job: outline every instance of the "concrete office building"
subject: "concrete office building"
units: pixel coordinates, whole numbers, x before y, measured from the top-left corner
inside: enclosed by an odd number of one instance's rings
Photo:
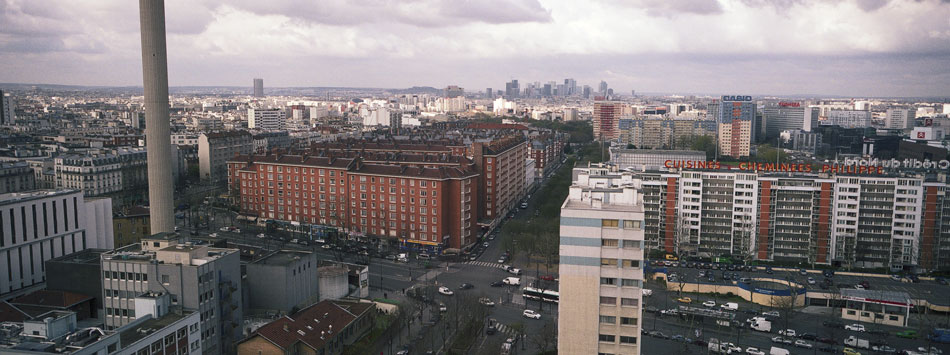
[[[264,93],[263,80],[262,78],[254,78],[253,81],[253,96],[256,97],[264,97]]]
[[[87,249],[50,259],[45,262],[45,268],[47,272],[46,289],[54,291],[64,291],[94,297],[93,306],[96,310],[98,319],[104,319],[101,268],[101,254],[108,252],[112,249]]]
[[[871,126],[871,112],[866,110],[830,110],[826,120],[820,122],[823,125],[836,125],[845,128],[853,129],[854,128],[867,128]]]
[[[282,130],[287,129],[287,120],[286,113],[283,109],[275,108],[271,109],[255,108],[248,108],[248,128],[267,131]]]
[[[608,187],[585,186],[576,183],[570,187],[569,196],[562,205],[560,224],[560,301],[558,305],[558,352],[574,354],[591,353],[640,354],[640,350],[644,233],[643,228],[644,214],[642,200],[638,190],[631,185]],[[594,175],[606,172],[606,168],[594,167],[589,174]]]
[[[251,154],[255,147],[252,135],[246,131],[225,131],[221,132],[204,133],[199,136],[198,147],[199,171],[201,180],[223,180],[229,175],[226,166],[227,160],[239,155]]]
[[[756,112],[756,105],[750,96],[722,96],[722,101],[716,105],[709,105],[718,112],[711,112],[707,114],[714,114],[719,125],[718,134],[719,155],[737,158],[750,156],[751,150],[751,144],[756,138],[755,126]]]
[[[885,119],[885,128],[890,129],[898,129],[902,130],[906,129],[910,129],[914,127],[916,110],[913,108],[892,107],[887,109]]]
[[[798,129],[793,130],[787,130],[780,133],[779,137],[781,144],[778,146],[783,149],[787,149],[807,153],[814,155],[822,143],[822,135],[817,132],[809,132]]]
[[[610,162],[616,165],[620,169],[649,170],[657,170],[664,169],[669,161],[679,162],[688,161],[700,162],[707,160],[706,153],[702,151],[680,150],[664,150],[642,149],[626,149],[618,147],[610,147],[609,152]]]
[[[249,292],[250,309],[285,312],[289,312],[296,307],[300,309],[319,301],[318,278],[317,272],[318,264],[317,257],[312,252],[289,250],[283,250],[274,252],[246,265],[246,279]]]
[[[94,248],[113,248],[111,199],[85,200],[79,191],[71,190],[40,190],[31,192],[4,194],[0,196],[0,298],[11,297],[46,281],[44,261],[83,250]]]
[[[244,311],[239,253],[238,249],[225,249],[181,243],[176,233],[162,233],[144,239],[140,243],[101,254],[102,279],[106,330],[113,330],[133,322],[137,316],[133,300],[146,291],[170,293],[170,305],[197,310],[200,314],[200,323],[201,352],[208,354],[225,354],[234,353],[234,343],[242,337],[242,315]]]
[[[768,104],[763,110],[763,118],[765,125],[765,140],[773,139],[779,136],[783,131],[790,130],[800,130],[809,132],[818,126],[819,110],[817,107],[805,107],[797,102],[780,102],[775,104]]]
[[[15,121],[15,108],[11,94],[7,92],[0,90],[0,126],[7,125],[13,125]]]

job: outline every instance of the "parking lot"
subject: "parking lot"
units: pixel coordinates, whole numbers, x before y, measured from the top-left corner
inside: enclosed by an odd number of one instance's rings
[[[906,350],[917,351],[931,346],[940,351],[950,352],[950,344],[941,344],[927,340],[926,336],[934,327],[945,327],[948,320],[948,314],[911,314],[909,328],[866,323],[840,319],[841,309],[822,306],[788,307],[782,308],[750,303],[737,296],[718,294],[681,294],[675,290],[667,290],[664,282],[650,281],[644,287],[653,290],[653,296],[645,297],[643,319],[643,354],[706,353],[709,341],[713,339],[734,344],[745,352],[749,346],[767,353],[774,346],[789,350],[791,354],[842,353],[847,338],[853,336],[856,350],[863,354],[882,354]],[[908,282],[895,281],[888,277],[845,276],[837,273],[829,278],[831,286],[825,290],[818,286],[826,278],[819,270],[806,270],[804,276],[797,270],[772,270],[770,274],[764,269],[723,269],[721,265],[714,270],[712,266],[707,269],[693,265],[659,266],[685,282],[696,283],[733,284],[739,279],[769,278],[800,283],[810,292],[833,292],[839,287],[853,287],[867,281],[870,290],[904,291],[911,295],[921,295],[936,300],[940,297],[948,297],[948,286],[932,281]],[[716,317],[725,302],[735,302],[738,306],[729,322]],[[770,327],[768,332],[753,330],[748,320],[754,317],[761,317],[769,321]],[[864,325],[864,332],[845,329],[850,324]],[[795,336],[782,335],[786,329],[793,329]],[[712,280],[707,276],[699,277],[700,272],[713,275]],[[707,312],[687,311],[708,308]],[[916,336],[913,340],[899,335]],[[728,281],[722,278],[725,271]],[[815,283],[807,282],[810,276]]]

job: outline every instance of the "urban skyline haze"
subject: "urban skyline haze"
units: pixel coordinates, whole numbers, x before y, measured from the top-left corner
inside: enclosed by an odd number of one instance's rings
[[[572,78],[591,87],[605,79],[619,94],[628,92],[795,94],[862,96],[941,96],[950,91],[950,2],[934,0],[769,1],[765,0],[660,1],[654,0],[581,2],[540,0],[458,2],[433,0],[356,2],[324,1],[306,7],[290,1],[202,1],[170,1],[166,2],[170,86],[248,86],[253,78],[265,78],[268,87],[400,87],[460,85],[472,93],[500,87],[513,77],[524,83]],[[37,2],[4,0],[0,4],[0,59],[6,64],[0,82],[114,86],[137,86],[142,83],[136,2],[122,1],[71,2],[67,1]]]

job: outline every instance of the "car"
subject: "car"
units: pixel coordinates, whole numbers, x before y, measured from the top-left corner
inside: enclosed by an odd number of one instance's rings
[[[495,305],[495,304],[490,298],[486,297],[483,297],[479,299],[479,303],[483,305],[488,306],[490,307]]]
[[[212,233],[208,235],[210,236],[208,237],[215,238],[219,235],[216,233]]]
[[[552,275],[543,275],[539,277],[541,280],[550,281],[555,281],[555,277]]]
[[[853,324],[845,325],[845,330],[855,331],[860,332],[865,332],[866,330],[863,324]]]
[[[454,294],[454,292],[448,288],[444,286],[440,286],[438,290],[439,293],[445,295],[450,296]]]
[[[842,349],[842,354],[845,355],[861,355],[861,353],[851,348],[846,347]]]
[[[816,341],[827,344],[836,345],[837,343],[838,342],[834,339],[829,337],[820,337],[816,339]]]
[[[485,248],[488,248],[489,247],[489,243],[487,242],[485,242],[481,245]]]
[[[261,233],[257,235],[257,237],[262,239],[267,238],[266,234],[262,233]]]
[[[507,270],[509,273],[517,275],[521,275],[522,273],[522,271],[520,269],[516,268],[511,268]]]
[[[944,352],[943,351],[935,347],[932,346],[928,349],[923,347],[919,347],[918,346],[917,351],[922,353],[931,355],[934,354],[941,354]]]
[[[685,303],[691,303],[692,301],[693,300],[689,297],[681,297],[677,299],[678,302]]]
[[[702,303],[703,306],[706,307],[715,307],[716,305],[716,303],[714,301],[710,300]]]
[[[681,342],[683,342],[685,339],[686,338],[682,335],[676,334],[678,335],[673,335],[670,340]]]
[[[716,280],[715,280],[714,276],[710,275],[709,277],[708,275],[707,281],[710,283],[715,283]]]
[[[506,258],[502,257],[497,260],[497,261],[499,264],[503,263],[507,261]]]
[[[832,270],[826,270],[822,272],[822,275],[827,278],[832,278],[834,275],[834,271]]]
[[[541,318],[541,314],[535,311],[530,309],[526,309],[523,313],[523,316],[527,318],[539,319]]]
[[[817,336],[813,334],[807,333],[803,333],[798,335],[798,337],[801,339],[812,341],[816,341],[817,340]]]
[[[422,253],[417,255],[417,259],[422,260],[429,260],[431,259],[430,255],[425,253]]]
[[[490,284],[491,287],[500,287],[504,286],[504,283],[501,281],[495,281]]]
[[[773,274],[774,272],[772,268],[773,267],[767,267],[765,271],[768,274]]]
[[[459,287],[460,290],[466,290],[474,288],[474,285],[467,283],[462,283]]]
[[[747,349],[746,347],[745,353],[751,355],[764,355],[766,354],[764,351],[754,347],[748,347]]]
[[[496,237],[496,236],[497,235],[493,234],[489,236],[488,239],[489,241],[493,241]]]
[[[839,329],[844,327],[844,324],[840,322],[834,321],[825,321],[822,323],[824,327],[837,328]]]
[[[887,345],[881,345],[877,346],[872,346],[872,350],[883,353],[896,353],[897,349],[894,348]]]
[[[326,249],[331,249],[332,247],[332,246],[328,244],[325,244],[321,246],[321,248]]]
[[[781,316],[779,312],[777,311],[769,311],[767,312],[763,312],[762,315],[767,316],[775,317],[779,317]]]
[[[520,207],[522,208],[520,209],[526,209],[528,208],[528,204],[526,203],[522,203]]]
[[[807,271],[804,269],[799,269],[799,274],[803,276],[807,275]]]
[[[439,301],[438,307],[439,305],[439,311],[442,312],[447,312],[447,307],[444,303],[440,302]]]
[[[222,227],[218,230],[223,232],[227,232],[229,231],[229,227],[225,226],[226,227]]]
[[[807,283],[811,285],[815,285],[817,283],[815,279],[811,277],[808,277],[807,279]]]
[[[901,281],[903,277],[901,275],[893,274],[895,275],[890,275],[890,278],[895,281]]]
[[[786,329],[784,330],[779,330],[778,334],[790,337],[796,337],[796,331],[793,329]]]
[[[776,336],[771,338],[772,342],[782,344],[790,344],[794,343],[789,339],[787,339],[785,338],[780,336]]]
[[[917,339],[918,335],[916,331],[914,330],[902,330],[904,331],[897,332],[895,335],[898,337],[910,339]]]
[[[804,340],[798,339],[800,340],[795,340],[794,345],[794,346],[803,348],[807,348],[809,349],[813,348],[813,344],[810,343]]]

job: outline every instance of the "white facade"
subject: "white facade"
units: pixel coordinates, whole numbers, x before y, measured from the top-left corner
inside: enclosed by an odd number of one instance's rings
[[[285,129],[286,121],[286,112],[280,108],[270,109],[250,108],[248,111],[248,128],[252,129],[269,130],[281,130]]]
[[[747,255],[752,252],[754,247],[758,191],[756,173],[711,172],[683,171],[678,194],[680,230],[677,231],[677,244],[698,245],[698,253],[713,256],[726,254],[739,255]]]
[[[885,122],[885,128],[892,129],[909,129],[914,126],[915,116],[915,110],[910,108],[889,108],[886,113]]]
[[[535,182],[537,173],[536,169],[535,160],[531,158],[527,158],[525,161],[525,188],[531,188]]]
[[[87,196],[94,196],[122,191],[123,187],[123,182],[119,156],[109,153],[89,155],[66,155],[55,158],[56,188],[74,189],[82,191]]]
[[[826,120],[821,122],[824,125],[836,125],[845,128],[866,128],[871,126],[871,112],[864,110],[831,110]]]
[[[644,240],[642,199],[638,190],[631,185],[606,189],[583,185],[576,181],[561,209],[560,232],[560,299],[558,307],[558,350],[563,353],[575,354],[588,353],[640,354],[642,317],[643,247]],[[596,177],[604,168],[589,168],[596,171],[588,174]]]
[[[176,145],[197,145],[199,136],[194,134],[172,134],[171,137],[171,144]]]
[[[45,282],[45,261],[50,259],[90,248],[113,249],[113,230],[111,204],[111,199],[97,199],[85,201],[81,192],[74,190],[39,190],[34,192],[4,194],[0,196],[0,297],[6,298],[16,292],[40,283]]]

